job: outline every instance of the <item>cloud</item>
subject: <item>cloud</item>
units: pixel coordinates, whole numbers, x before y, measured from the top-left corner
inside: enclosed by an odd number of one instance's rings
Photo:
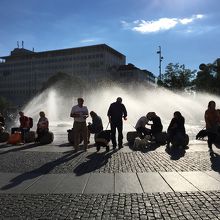
[[[97,41],[94,39],[84,39],[80,40],[80,43],[87,43]]]
[[[186,18],[181,18],[183,19],[177,18],[161,18],[157,20],[146,21],[144,20],[136,20],[131,23],[129,23],[125,21],[121,21],[122,24],[125,29],[130,29],[133,31],[135,31],[144,34],[151,33],[168,30],[173,28],[177,26],[178,25],[186,25],[190,23],[192,23],[196,20],[204,18],[204,15],[200,14],[199,14]]]

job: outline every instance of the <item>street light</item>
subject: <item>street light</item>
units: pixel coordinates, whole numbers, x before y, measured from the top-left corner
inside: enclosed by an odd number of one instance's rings
[[[159,54],[159,80],[161,80],[161,63],[163,59],[162,55],[160,54],[162,53],[161,50],[161,46],[159,46],[159,51],[158,49],[157,54]]]

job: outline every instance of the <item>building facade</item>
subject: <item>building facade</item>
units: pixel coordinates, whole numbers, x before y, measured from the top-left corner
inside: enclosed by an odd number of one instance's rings
[[[155,78],[154,74],[147,70],[142,70],[138,68],[134,65],[130,63],[126,65],[122,65],[116,68],[111,71],[112,80],[119,83],[124,85],[133,83],[134,84],[141,84],[144,86],[155,85]]]
[[[122,54],[105,44],[101,44],[99,45],[87,46],[83,47],[49,51],[41,52],[36,52],[21,48],[15,48],[9,56],[1,57],[0,68],[0,95],[16,103],[24,103],[40,91],[45,82],[51,77],[59,72],[65,73],[73,77],[79,78],[85,82],[89,83],[93,83],[98,80],[109,77],[109,68],[112,66],[118,66],[126,64],[126,57]]]

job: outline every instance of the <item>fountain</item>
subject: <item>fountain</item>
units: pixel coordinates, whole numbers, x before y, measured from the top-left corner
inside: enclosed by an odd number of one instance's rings
[[[172,92],[162,88],[150,89],[145,87],[131,88],[122,88],[117,86],[98,88],[84,94],[85,105],[87,106],[89,111],[94,111],[102,117],[104,127],[106,127],[108,123],[107,112],[110,104],[115,101],[118,96],[122,97],[124,105],[126,106],[128,114],[128,120],[124,122],[124,131],[134,130],[133,126],[135,126],[136,121],[142,116],[148,114],[146,112],[155,111],[159,117],[160,115],[165,131],[169,123],[172,118],[175,111],[180,111],[185,118],[186,126],[186,130],[191,139],[195,139],[196,133],[205,126],[204,117],[204,113],[207,108],[207,105],[210,100],[216,101],[218,108],[218,103],[220,103],[220,98],[206,93],[201,93],[193,94]],[[54,132],[58,131],[63,132],[72,127],[73,119],[69,117],[72,106],[77,104],[77,97],[66,96],[53,88],[52,88],[45,91],[33,99],[25,106],[24,111],[26,115],[33,117],[35,122],[37,121],[39,112],[44,110],[50,122],[50,130]],[[91,121],[90,117],[87,121]]]

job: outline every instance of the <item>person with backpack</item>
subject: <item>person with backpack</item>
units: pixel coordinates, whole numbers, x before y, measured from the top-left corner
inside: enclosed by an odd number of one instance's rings
[[[101,117],[97,115],[98,114],[93,111],[92,112],[91,110],[90,115],[92,119],[92,123],[89,122],[87,128],[88,126],[88,143],[90,143],[90,134],[97,134],[103,130],[103,126]]]
[[[42,137],[47,133],[49,132],[49,122],[45,115],[45,114],[42,110],[39,114],[40,117],[37,124],[37,128],[36,133],[37,133],[37,137],[35,141],[38,142],[40,141],[41,137]]]
[[[25,117],[24,112],[20,111],[19,114],[20,118],[19,119],[20,125],[19,127],[15,127],[11,129],[11,134],[13,134],[17,131],[21,132],[21,138],[23,143],[25,143],[25,134],[30,131],[30,129],[33,126],[33,122],[32,122],[32,126],[31,125],[30,121],[31,121],[32,121],[32,117],[31,120],[28,119],[30,118],[26,116]]]

